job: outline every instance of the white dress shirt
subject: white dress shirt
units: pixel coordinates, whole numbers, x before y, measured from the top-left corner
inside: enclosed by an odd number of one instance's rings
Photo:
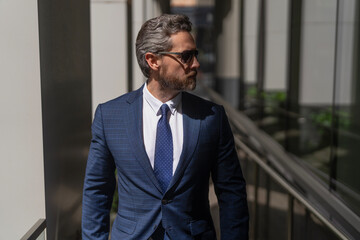
[[[160,108],[163,103],[152,95],[147,88],[146,82],[143,91],[143,137],[144,141],[145,149],[150,161],[152,168],[154,168],[155,145],[156,139],[157,126],[158,122],[161,117],[161,113]],[[179,93],[176,97],[166,102],[170,109],[168,113],[168,119],[172,134],[173,144],[173,175],[178,165],[183,146],[183,124],[182,105],[181,101],[182,97],[182,93]]]

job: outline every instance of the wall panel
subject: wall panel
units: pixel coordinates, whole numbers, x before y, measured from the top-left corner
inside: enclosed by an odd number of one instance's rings
[[[41,65],[41,84],[43,115],[43,125],[45,176],[46,213],[48,232],[48,239],[81,239],[81,213],[82,191],[86,160],[90,141],[91,113],[91,85],[90,62],[90,16],[89,1],[81,0],[76,1],[46,0],[39,0],[40,61]]]
[[[0,5],[0,97],[0,130],[1,134],[0,143],[1,160],[0,175],[0,187],[1,191],[0,206],[0,239],[19,239],[41,218],[45,218],[45,205],[43,163],[42,127],[41,102],[40,75],[37,0],[1,0]]]

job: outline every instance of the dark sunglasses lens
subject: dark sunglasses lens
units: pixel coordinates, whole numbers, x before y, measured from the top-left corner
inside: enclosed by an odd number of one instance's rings
[[[181,58],[183,63],[189,63],[193,58],[195,55],[197,58],[198,52],[197,50],[188,50],[190,51],[185,51],[181,54]]]
[[[188,63],[192,56],[191,57],[191,52],[189,51],[184,51],[181,56],[182,62],[184,63]]]

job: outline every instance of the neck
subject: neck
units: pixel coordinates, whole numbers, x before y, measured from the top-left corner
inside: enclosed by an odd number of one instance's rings
[[[169,89],[163,88],[159,83],[157,80],[149,78],[147,82],[147,88],[150,93],[156,98],[162,102],[164,103],[172,99],[178,95],[180,91]]]

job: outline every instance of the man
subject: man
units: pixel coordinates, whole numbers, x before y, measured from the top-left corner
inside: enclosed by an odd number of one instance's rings
[[[83,239],[108,239],[109,231],[109,211],[111,206],[115,184],[114,170],[117,169],[118,191],[119,197],[118,210],[111,234],[112,239],[173,239],[216,239],[208,200],[209,178],[211,174],[219,204],[221,232],[222,239],[248,239],[248,209],[246,199],[245,183],[234,146],[233,136],[223,107],[189,94],[184,90],[193,90],[196,85],[196,76],[199,65],[195,42],[190,33],[191,24],[187,16],[179,15],[163,15],[145,22],[138,35],[136,42],[136,55],[142,71],[148,79],[144,86],[137,90],[98,106],[92,128],[93,135],[87,165],[83,198]]]

